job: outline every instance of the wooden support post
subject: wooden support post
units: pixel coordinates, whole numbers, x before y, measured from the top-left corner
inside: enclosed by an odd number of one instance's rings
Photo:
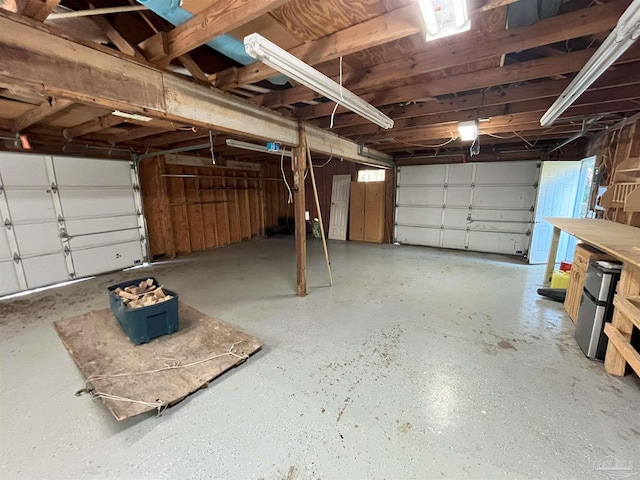
[[[309,148],[307,143],[307,152],[312,185],[313,189],[315,204],[318,216],[320,227],[321,236],[327,269],[328,270],[330,286],[333,286],[328,250],[323,223],[323,220],[318,196],[317,187],[313,166],[312,160]]]
[[[305,186],[304,177],[306,168],[307,156],[306,137],[304,124],[299,123],[299,146],[294,152],[292,159],[292,165],[294,181],[294,208],[295,230],[296,256],[297,288],[297,296],[304,297],[307,293],[306,262],[306,224],[305,213],[306,209],[305,200]]]
[[[545,270],[544,279],[544,285],[550,285],[552,278],[553,273],[555,266],[555,264],[561,231],[559,228],[555,227],[553,229],[553,235],[548,258],[547,265]]]

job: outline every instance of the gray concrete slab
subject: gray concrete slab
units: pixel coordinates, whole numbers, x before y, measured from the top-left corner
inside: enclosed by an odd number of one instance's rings
[[[573,338],[573,326],[560,305],[538,297],[535,291],[541,282],[544,267],[526,265],[506,257],[405,246],[330,243],[335,287],[329,289],[320,242],[309,242],[309,296],[295,298],[294,244],[291,239],[269,239],[213,250],[152,267],[109,275],[0,304],[0,441],[0,478],[99,478],[344,479],[507,478],[602,478],[612,474],[600,461],[612,455],[631,464],[629,472],[640,474],[640,381],[633,374],[620,379],[605,375],[601,363],[586,360]],[[235,325],[265,341],[265,348],[246,363],[159,417],[147,414],[118,424],[98,401],[73,396],[84,381],[53,329],[52,321],[107,306],[106,285],[152,274],[180,294],[182,300],[205,313]]]

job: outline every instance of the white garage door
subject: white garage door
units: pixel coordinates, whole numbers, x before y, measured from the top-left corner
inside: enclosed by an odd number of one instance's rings
[[[121,269],[141,263],[146,257],[145,229],[136,174],[129,162],[0,152],[0,210],[3,226],[0,236],[0,295],[53,284],[75,278]]]
[[[399,167],[397,181],[395,238],[399,243],[527,256],[534,218],[534,209],[539,173],[539,162],[527,162],[507,162],[412,166]]]

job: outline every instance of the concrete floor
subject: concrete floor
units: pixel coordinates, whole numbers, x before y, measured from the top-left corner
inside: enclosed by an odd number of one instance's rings
[[[611,454],[632,464],[630,472],[640,473],[640,381],[633,374],[619,379],[604,374],[602,364],[586,360],[573,339],[573,325],[559,305],[536,296],[544,267],[524,265],[506,257],[404,246],[331,243],[334,288],[328,288],[320,243],[309,241],[309,294],[305,299],[295,298],[294,246],[291,239],[268,239],[204,252],[173,262],[94,279],[0,304],[0,361],[2,389],[0,399],[0,478],[132,478],[308,479],[545,478],[604,478],[613,473],[599,468],[598,462]],[[265,340],[265,348],[246,363],[158,417],[151,413],[118,424],[98,401],[73,397],[84,381],[51,325],[56,320],[107,306],[106,285],[152,274],[181,295],[181,300]]]

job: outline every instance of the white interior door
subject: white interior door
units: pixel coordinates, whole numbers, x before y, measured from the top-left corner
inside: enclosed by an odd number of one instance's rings
[[[548,161],[543,163],[541,172],[538,198],[536,204],[535,222],[533,232],[529,262],[533,264],[539,264],[546,263],[550,249],[553,232],[553,226],[545,221],[542,217],[573,217],[581,169],[581,162],[575,161]],[[570,260],[575,246],[575,241],[566,233],[562,232],[558,248],[557,261]]]
[[[527,255],[532,225],[538,175],[538,161],[525,162],[501,162],[486,164],[474,163],[441,165],[408,166],[399,168],[397,188],[395,238],[400,243],[518,255]]]
[[[346,240],[347,234],[349,203],[350,191],[351,175],[334,175],[332,182],[331,207],[330,216],[329,235],[329,239],[338,240]]]

